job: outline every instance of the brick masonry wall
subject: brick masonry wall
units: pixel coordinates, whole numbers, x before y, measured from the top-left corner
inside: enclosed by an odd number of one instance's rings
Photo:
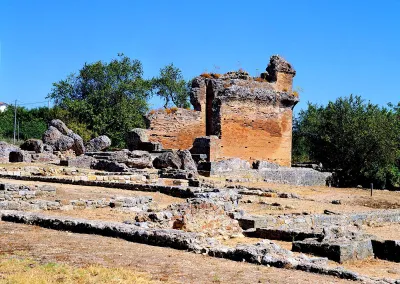
[[[221,107],[221,151],[220,159],[225,159],[235,157],[250,161],[259,160],[265,160],[277,163],[283,166],[291,166],[292,124],[292,109],[278,106],[268,105],[262,105],[256,102],[231,100],[224,103]]]
[[[173,111],[169,113],[164,110],[159,110],[148,116],[150,123],[148,131],[149,133],[149,140],[152,142],[160,142],[165,149],[191,149],[193,142],[196,137],[204,136],[205,134],[204,114],[199,111],[183,109],[178,109],[173,109]]]
[[[278,72],[277,75],[277,80],[275,84],[275,89],[278,91],[292,92],[292,86],[293,78],[291,74],[281,73],[283,72]]]

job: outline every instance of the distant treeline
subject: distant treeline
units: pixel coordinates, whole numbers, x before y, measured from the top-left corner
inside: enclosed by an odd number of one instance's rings
[[[17,119],[19,123],[19,133],[20,139],[35,138],[40,138],[47,127],[49,120],[56,118],[63,120],[74,132],[78,134],[86,141],[96,136],[105,134],[110,137],[114,147],[125,147],[125,134],[131,129],[137,127],[146,127],[145,115],[149,109],[149,100],[152,96],[156,95],[163,99],[165,107],[174,106],[189,108],[188,100],[189,94],[188,82],[184,80],[180,70],[176,67],[172,63],[160,69],[159,76],[144,80],[141,61],[131,59],[119,53],[117,58],[107,62],[97,62],[89,64],[85,63],[80,70],[53,84],[52,92],[46,97],[56,103],[52,109],[42,108],[29,109],[17,107]],[[14,107],[9,106],[6,111],[0,114],[0,138],[12,138],[14,125]]]
[[[334,102],[330,102],[325,106],[318,105],[309,103],[307,110],[301,110],[294,120],[293,133],[293,162],[310,162],[321,163],[325,169],[335,171],[340,186],[353,186],[362,185],[368,188],[372,182],[376,188],[400,188],[400,103],[396,105],[389,104],[386,108],[363,101],[359,96],[351,96],[343,98],[339,98]]]

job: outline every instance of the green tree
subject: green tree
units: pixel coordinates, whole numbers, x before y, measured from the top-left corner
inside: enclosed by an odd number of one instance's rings
[[[308,159],[315,162],[321,162],[324,167],[337,172],[340,185],[355,185],[360,184],[367,185],[372,182],[378,187],[393,186],[398,176],[398,161],[400,157],[399,118],[399,110],[391,106],[387,108],[382,108],[369,102],[365,103],[360,96],[341,97],[334,102],[329,102],[326,107],[309,104],[308,109],[300,112],[294,123],[294,152],[294,160]]]
[[[160,75],[152,80],[153,82],[153,88],[157,95],[164,99],[164,108],[167,108],[171,102],[178,107],[186,108],[190,107],[188,100],[189,96],[189,92],[188,83],[184,80],[180,69],[176,67],[172,63],[160,69]]]
[[[20,140],[25,140],[29,138],[41,138],[43,133],[47,128],[47,123],[49,120],[50,112],[48,108],[42,107],[30,109],[23,107],[17,106],[17,122],[19,126],[19,136],[18,134]],[[5,138],[9,139],[13,138],[14,133],[14,106],[9,106],[4,112],[0,113],[0,138]]]
[[[53,88],[48,98],[54,100],[56,107],[55,114],[62,117],[68,125],[73,125],[81,136],[86,137],[89,132],[92,137],[105,134],[111,138],[114,146],[121,147],[125,146],[125,135],[128,130],[135,127],[144,127],[145,123],[144,116],[148,109],[147,99],[150,94],[151,86],[151,82],[142,78],[143,72],[141,63],[137,60],[132,60],[122,54],[118,54],[118,58],[112,60],[108,63],[99,61],[91,64],[85,63],[82,69],[79,70],[78,74],[71,74],[65,79],[53,84]]]

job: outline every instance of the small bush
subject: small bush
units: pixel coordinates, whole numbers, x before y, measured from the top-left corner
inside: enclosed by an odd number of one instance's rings
[[[221,74],[215,73],[211,73],[211,76],[216,79],[220,78],[221,76]]]
[[[178,108],[176,107],[172,107],[170,108],[166,108],[165,111],[167,114],[175,114],[178,110]]]
[[[299,97],[299,93],[296,91],[295,91],[291,94],[295,97]]]
[[[202,73],[200,76],[204,78],[212,78],[212,75],[208,73]]]

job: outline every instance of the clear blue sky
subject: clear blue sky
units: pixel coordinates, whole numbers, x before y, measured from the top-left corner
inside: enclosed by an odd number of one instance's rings
[[[264,70],[271,54],[282,54],[297,70],[294,85],[304,88],[297,110],[305,107],[307,101],[324,104],[330,100],[353,93],[384,106],[387,102],[399,102],[400,58],[400,0],[344,0],[220,1],[89,1],[67,0],[37,1],[0,0],[0,101],[10,102],[16,99],[25,103],[45,101],[53,83],[78,70],[85,62],[108,61],[120,52],[143,63],[145,77],[155,76],[161,67],[172,62],[182,70],[185,78],[189,79],[205,71],[212,72],[217,65],[219,73],[242,68],[254,75]],[[152,103],[154,107],[160,107],[162,102],[153,98]]]

